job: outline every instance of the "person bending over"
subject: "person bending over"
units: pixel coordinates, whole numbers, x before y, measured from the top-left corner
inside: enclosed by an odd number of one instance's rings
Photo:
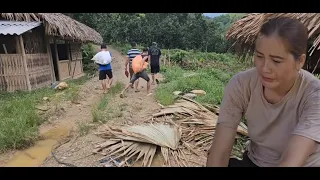
[[[146,47],[141,54],[142,55],[137,55],[132,61],[132,66],[134,73],[132,78],[129,83],[121,93],[120,96],[122,98],[124,97],[124,93],[126,92],[128,88],[134,84],[134,82],[140,78],[142,78],[147,81],[147,92],[149,96],[150,94],[150,79],[146,71],[148,65],[147,60],[148,62],[148,50]],[[138,91],[136,88],[136,92],[138,92]],[[135,87],[137,88],[137,86]]]
[[[304,167],[316,166],[320,166],[320,81],[312,74],[302,69],[306,60],[308,34],[308,30],[300,21],[286,17],[279,17],[267,20],[262,26],[255,42],[254,61],[255,67],[251,69],[239,73],[232,77],[225,89],[214,138],[207,161],[207,166],[227,166],[231,167],[238,166],[270,167],[279,166],[290,167],[306,166]],[[250,142],[246,151],[243,156],[243,160],[229,159],[236,133],[238,124],[243,116],[247,119]]]

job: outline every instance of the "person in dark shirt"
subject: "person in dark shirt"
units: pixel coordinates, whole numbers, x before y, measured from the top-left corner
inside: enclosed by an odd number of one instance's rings
[[[156,42],[153,42],[151,47],[150,48],[148,52],[149,56],[151,70],[152,80],[152,84],[155,84],[155,79],[158,85],[159,82],[155,75],[160,72],[160,61],[161,51],[159,47],[158,47]]]

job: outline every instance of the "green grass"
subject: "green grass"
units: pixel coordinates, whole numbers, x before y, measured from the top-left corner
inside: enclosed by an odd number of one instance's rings
[[[200,70],[195,72],[183,70],[183,69],[177,66],[165,70],[163,73],[165,77],[165,83],[160,85],[155,94],[156,99],[163,105],[168,105],[173,104],[175,100],[175,96],[173,94],[174,91],[181,91],[185,93],[189,92],[195,89],[200,89],[206,91],[206,95],[196,97],[196,101],[198,101],[201,103],[220,104],[222,99],[224,88],[225,85],[231,77],[231,74],[223,72],[219,70],[211,69],[205,69],[201,71]],[[187,74],[197,73],[194,75],[189,77],[185,77]]]
[[[119,106],[119,111],[111,107],[108,107],[108,105],[112,97],[113,97],[120,92],[124,88],[124,84],[119,82],[118,82],[113,86],[111,87],[109,91],[99,102],[91,111],[92,117],[93,122],[102,122],[104,123],[113,118],[122,116],[122,112],[126,105],[123,105]]]
[[[27,147],[33,144],[38,137],[38,131],[39,125],[45,121],[47,117],[39,115],[36,109],[36,106],[44,102],[43,98],[48,96],[50,100],[56,103],[65,100],[76,100],[78,97],[79,86],[88,80],[87,76],[84,76],[76,80],[67,81],[69,88],[63,91],[62,97],[58,96],[55,96],[56,92],[60,92],[50,88],[45,88],[28,92],[21,92],[9,93],[1,92],[0,95],[0,153],[10,149],[18,149],[22,148]]]
[[[82,123],[78,123],[78,127],[79,135],[82,136],[83,136],[88,134],[91,128],[91,126],[83,122]]]

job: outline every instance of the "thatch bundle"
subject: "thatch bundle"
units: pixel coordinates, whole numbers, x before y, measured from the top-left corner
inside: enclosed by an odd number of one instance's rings
[[[165,107],[158,113],[154,114],[152,121],[137,125],[114,125],[104,126],[104,129],[95,134],[107,140],[104,143],[97,145],[94,153],[101,154],[111,159],[107,163],[112,160],[122,158],[124,159],[122,165],[127,164],[129,167],[128,161],[132,160],[135,155],[137,155],[133,164],[141,158],[143,158],[142,166],[150,166],[156,152],[157,146],[160,147],[162,156],[164,160],[163,166],[192,166],[192,164],[197,164],[204,167],[206,160],[207,152],[211,145],[214,135],[217,118],[218,116],[200,104],[190,99],[181,97],[184,99],[171,106]],[[240,134],[247,135],[247,128],[244,124],[240,124],[237,131]],[[192,160],[191,155],[197,155],[195,156],[201,160],[197,161]]]
[[[294,18],[300,20],[308,29],[309,34],[309,38],[316,38],[313,40],[313,44],[310,50],[310,56],[316,48],[320,49],[320,34],[319,36],[320,28],[320,13],[250,13],[241,19],[235,22],[229,29],[226,34],[227,39],[234,40],[236,44],[240,46],[241,54],[244,55],[252,52],[254,45],[255,41],[261,26],[267,21],[272,18],[284,16]]]
[[[84,42],[102,43],[103,40],[101,35],[97,31],[63,14],[59,13],[0,13],[1,18],[8,20],[17,21],[28,21],[26,22],[34,21],[44,22],[45,31],[47,35],[60,36],[66,38],[70,38]]]

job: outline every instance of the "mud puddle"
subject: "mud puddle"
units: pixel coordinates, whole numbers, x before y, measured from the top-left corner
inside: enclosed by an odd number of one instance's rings
[[[55,145],[61,140],[69,135],[70,129],[66,128],[63,128],[59,127],[61,128],[56,128],[48,131],[42,134],[41,136],[43,140],[40,140],[35,143],[35,145],[27,149],[20,151],[17,152],[12,159],[8,161],[5,165],[5,167],[37,167],[41,165],[46,159],[48,157],[51,155],[51,150],[53,147]]]

